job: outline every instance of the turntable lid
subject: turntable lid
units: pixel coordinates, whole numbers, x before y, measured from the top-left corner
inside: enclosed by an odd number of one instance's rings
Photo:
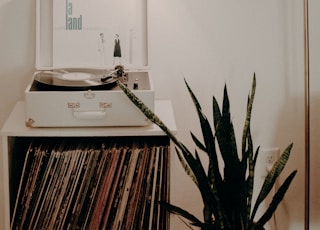
[[[104,68],[111,69],[116,65],[120,64],[130,69],[131,68],[145,69],[148,65],[147,34],[147,1],[139,0],[134,0],[126,1],[126,4],[118,0],[93,0],[89,1],[85,0],[37,0],[36,35],[36,69],[41,70],[60,68]]]

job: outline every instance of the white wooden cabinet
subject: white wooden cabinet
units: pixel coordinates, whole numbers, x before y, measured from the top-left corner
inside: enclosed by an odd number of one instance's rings
[[[13,150],[17,148],[20,143],[25,143],[34,138],[42,138],[46,137],[51,138],[78,138],[88,137],[92,138],[97,137],[117,137],[121,138],[134,137],[146,137],[151,138],[154,140],[165,140],[169,146],[170,141],[159,127],[153,124],[145,126],[133,127],[90,127],[86,128],[82,127],[68,128],[30,128],[25,126],[25,102],[19,101],[8,118],[1,131],[3,147],[2,166],[4,197],[4,205],[2,214],[5,218],[5,229],[10,229],[10,205],[12,208],[12,200],[10,201],[11,194],[10,193],[10,187],[17,186],[18,181],[17,176],[11,167],[13,162],[24,160],[24,156],[19,156],[16,150],[13,154]],[[176,126],[171,102],[167,100],[155,100],[155,112],[173,132],[176,132]],[[170,159],[168,164],[172,164]]]

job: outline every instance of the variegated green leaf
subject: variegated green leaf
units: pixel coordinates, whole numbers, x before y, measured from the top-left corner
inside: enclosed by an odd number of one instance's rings
[[[256,227],[262,227],[270,220],[272,216],[279,204],[282,200],[290,185],[297,172],[297,170],[294,170],[286,179],[282,185],[280,187],[274,196],[268,208],[261,218],[257,221]]]
[[[285,166],[289,158],[291,150],[293,146],[292,142],[285,150],[282,154],[279,159],[273,166],[271,170],[267,175],[261,189],[259,194],[252,212],[251,219],[253,220],[255,216],[257,210],[259,206],[269,193],[274,185],[276,180],[281,173]]]
[[[194,225],[200,227],[204,226],[204,225],[198,218],[191,214],[187,211],[181,208],[166,202],[162,202],[160,201],[159,203],[162,207],[166,209],[171,213],[177,214],[189,220]]]
[[[198,186],[198,183],[196,178],[193,172],[190,167],[185,160],[180,152],[177,148],[175,148],[177,155],[178,158],[181,164],[187,175],[191,178],[194,183]]]
[[[195,135],[191,132],[191,136],[194,142],[198,148],[207,153],[206,148]]]

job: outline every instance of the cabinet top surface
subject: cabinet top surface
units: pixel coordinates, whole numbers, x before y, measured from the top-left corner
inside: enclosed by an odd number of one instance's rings
[[[38,128],[34,128],[26,127],[25,122],[25,103],[22,101],[18,101],[15,106],[3,127],[1,131],[1,136],[71,136],[138,136],[160,136],[165,135],[163,131],[156,125],[151,123],[147,126],[127,127],[78,127],[66,128],[62,127]],[[155,113],[167,126],[174,134],[176,131],[176,126],[171,101],[167,100],[155,100]]]

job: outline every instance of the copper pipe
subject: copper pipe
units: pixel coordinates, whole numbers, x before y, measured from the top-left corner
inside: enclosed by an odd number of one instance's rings
[[[309,230],[310,204],[310,147],[310,104],[309,70],[309,33],[308,10],[308,0],[304,0],[304,63],[305,73],[304,77],[305,87],[305,140],[305,211],[305,217],[304,224],[305,230]]]

